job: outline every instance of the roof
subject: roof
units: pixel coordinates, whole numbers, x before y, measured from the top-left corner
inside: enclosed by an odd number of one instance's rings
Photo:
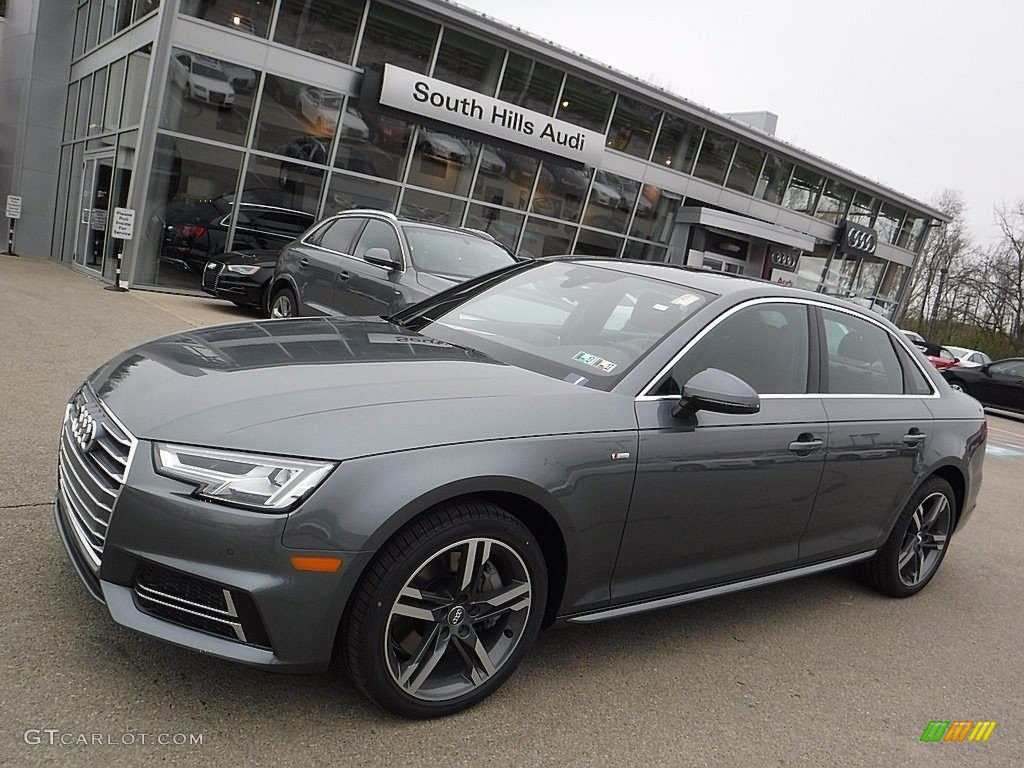
[[[751,127],[740,121],[579,53],[525,30],[449,0],[404,0],[428,13],[507,39],[524,49],[557,62],[563,66],[589,74],[610,84],[617,89],[666,109],[675,110],[694,117],[713,127],[793,161],[810,167],[908,208],[944,222],[951,222],[951,217],[934,207],[792,144]]]

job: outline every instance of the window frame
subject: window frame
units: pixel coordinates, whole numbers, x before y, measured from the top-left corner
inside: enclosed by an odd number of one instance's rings
[[[870,399],[911,398],[939,399],[941,394],[934,380],[913,351],[909,340],[893,332],[882,323],[859,311],[832,303],[810,299],[780,296],[771,296],[750,299],[739,302],[715,317],[685,343],[681,349],[642,387],[634,399],[638,402],[667,400],[678,401],[679,397],[675,395],[652,395],[679,360],[706,335],[728,317],[751,305],[766,303],[794,303],[806,305],[811,315],[810,329],[811,359],[809,363],[809,377],[811,368],[815,368],[815,385],[806,394],[771,394],[759,395],[762,400],[810,398],[821,399]],[[876,326],[888,335],[899,359],[905,353],[923,376],[931,390],[931,394],[836,394],[823,392],[822,366],[828,363],[821,308],[847,314]],[[813,347],[817,347],[818,355],[813,354]]]

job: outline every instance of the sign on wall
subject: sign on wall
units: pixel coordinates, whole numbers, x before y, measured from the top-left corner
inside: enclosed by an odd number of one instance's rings
[[[842,236],[842,250],[849,254],[865,256],[873,256],[877,249],[878,237],[875,230],[847,221]]]
[[[796,272],[799,261],[799,251],[795,249],[774,245],[769,245],[769,260],[771,268],[791,272]]]
[[[6,218],[11,219],[21,219],[22,201],[21,196],[7,195],[6,200]]]
[[[384,68],[380,104],[480,133],[599,168],[604,153],[605,135],[433,78],[387,64]]]

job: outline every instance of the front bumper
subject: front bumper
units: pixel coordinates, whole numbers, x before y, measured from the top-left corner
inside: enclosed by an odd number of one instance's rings
[[[203,269],[202,290],[212,296],[256,307],[261,307],[264,299],[264,290],[273,273],[272,269],[262,268],[252,276],[233,273],[219,266],[216,270]],[[207,274],[215,271],[217,274]]]
[[[140,440],[137,455],[111,517],[98,572],[81,553],[61,498],[53,504],[57,528],[76,571],[90,594],[105,605],[115,622],[149,636],[225,659],[279,671],[316,672],[329,666],[339,623],[358,576],[370,557],[369,553],[290,549],[281,543],[287,517],[227,507],[194,499],[188,486],[156,474],[149,459],[151,444]],[[205,624],[216,629],[226,625],[244,626],[245,632],[234,638],[200,629],[212,609],[191,604],[199,599],[187,591],[169,600],[163,593],[147,591],[140,575],[156,570],[180,575],[187,584],[206,586],[211,594],[223,591],[233,614],[221,624]],[[291,555],[332,555],[343,558],[343,567],[336,573],[304,572],[291,567]]]

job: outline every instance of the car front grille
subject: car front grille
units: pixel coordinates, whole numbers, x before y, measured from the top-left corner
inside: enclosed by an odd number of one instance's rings
[[[226,266],[227,265],[216,262],[209,262],[203,270],[202,281],[202,287],[215,292],[218,290],[220,278]]]
[[[61,505],[65,511],[75,542],[93,571],[99,571],[107,531],[116,501],[124,484],[136,439],[118,422],[86,385],[79,391],[68,405],[61,433],[58,462],[58,489]]]
[[[136,604],[143,612],[168,622],[238,642],[269,648],[268,639],[251,597],[244,592],[233,590],[191,575],[152,564],[144,564],[137,571],[133,587]]]
[[[216,104],[220,104],[224,103],[225,99],[225,95],[223,93],[212,91],[214,92],[210,92],[210,98],[211,102]]]

